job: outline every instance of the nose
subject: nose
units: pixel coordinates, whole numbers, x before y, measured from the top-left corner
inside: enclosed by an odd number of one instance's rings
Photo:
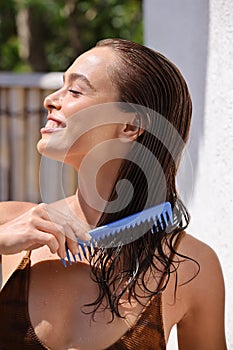
[[[60,94],[60,90],[58,90],[53,93],[48,95],[44,100],[44,107],[51,112],[53,109],[60,110],[62,106],[62,99]]]

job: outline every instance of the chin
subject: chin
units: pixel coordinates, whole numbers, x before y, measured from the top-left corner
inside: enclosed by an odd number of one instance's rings
[[[57,148],[55,144],[53,145],[47,141],[42,138],[38,141],[37,145],[37,149],[38,151],[41,155],[46,157],[57,161],[64,162],[64,161],[66,157],[66,150],[62,149],[60,144]]]
[[[45,141],[41,138],[37,143],[37,144],[36,146],[38,151],[42,156],[46,147]]]
[[[42,155],[46,156],[46,151],[48,143],[43,139],[41,138],[38,142],[36,148],[37,146],[37,151]]]

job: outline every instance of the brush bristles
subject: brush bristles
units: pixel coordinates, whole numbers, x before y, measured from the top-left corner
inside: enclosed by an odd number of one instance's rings
[[[145,233],[149,231],[153,234],[160,231],[164,231],[172,224],[169,213],[166,210],[159,215],[142,221],[138,223],[133,222],[132,226],[129,224],[123,228],[113,228],[106,233],[106,231],[102,236],[100,235],[96,238],[94,234],[89,243],[85,244],[82,241],[81,246],[85,245],[90,246],[92,250],[97,247],[101,247],[106,248],[115,247],[119,245],[123,245],[128,244],[142,237]]]
[[[79,250],[77,255],[80,261],[87,260],[93,255],[95,249],[119,247],[131,243],[144,235],[145,233],[149,232],[153,235],[160,232],[170,233],[178,221],[177,215],[172,213],[171,205],[168,201],[154,207],[146,209],[140,212],[101,227],[97,227],[89,232],[93,236],[89,242],[82,241],[78,241],[78,246]],[[68,263],[72,265],[70,253],[66,245],[66,252]],[[66,268],[66,263],[64,259],[62,259],[62,263]],[[77,258],[72,254],[75,263]]]
[[[93,235],[91,231],[90,232],[92,235],[90,242],[79,241],[78,244],[80,248],[79,255],[80,262],[83,258],[88,259],[88,256],[90,256],[96,248],[111,248],[128,244],[142,237],[145,233],[150,231],[152,235],[162,231],[169,232],[174,223],[171,207],[170,203],[167,202],[154,208],[148,209],[148,216],[144,216],[139,213],[135,215],[136,219],[135,218],[130,221],[128,221],[123,225],[119,226],[114,223],[93,230]],[[158,214],[159,210],[155,210],[159,207],[164,209]]]

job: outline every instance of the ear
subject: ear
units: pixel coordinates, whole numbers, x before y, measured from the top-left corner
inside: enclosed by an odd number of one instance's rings
[[[127,123],[123,125],[119,133],[119,137],[122,142],[131,142],[137,140],[137,139],[144,131],[144,129],[143,129],[138,126],[132,125],[134,124]]]
[[[122,142],[128,142],[135,141],[142,133],[143,135],[144,129],[142,125],[141,126],[141,121],[139,117],[137,117],[139,116],[134,114],[133,118],[129,121],[124,124],[121,124],[121,126],[119,134],[119,138],[120,138]]]

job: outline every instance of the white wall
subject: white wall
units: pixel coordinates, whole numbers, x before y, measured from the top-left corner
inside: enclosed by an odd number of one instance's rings
[[[213,247],[217,253],[221,262],[224,274],[226,287],[226,326],[228,349],[233,350],[233,265],[232,261],[233,243],[233,143],[233,7],[233,0],[144,0],[145,40],[145,44],[163,53],[179,67],[186,79],[190,88],[194,106],[191,138],[188,147],[192,165],[186,159],[182,165],[178,184],[192,216],[189,232]],[[174,350],[177,346],[173,335],[168,348]]]

